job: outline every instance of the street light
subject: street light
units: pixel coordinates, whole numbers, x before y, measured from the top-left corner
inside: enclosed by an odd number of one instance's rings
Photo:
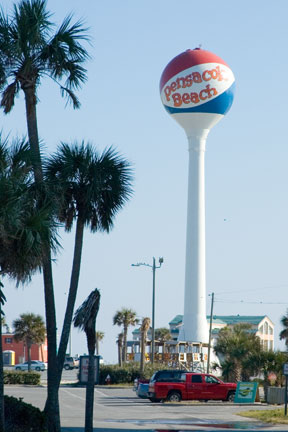
[[[161,267],[161,266],[164,261],[163,257],[159,257],[159,266],[156,266],[155,259],[155,257],[153,257],[153,265],[145,263],[130,264],[133,266],[146,266],[152,268],[153,275],[152,296],[152,339],[151,358],[151,362],[153,365],[154,361],[155,343],[155,277],[156,269]]]

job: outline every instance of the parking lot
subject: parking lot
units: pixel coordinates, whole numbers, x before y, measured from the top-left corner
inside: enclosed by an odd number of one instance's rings
[[[277,427],[266,425],[238,416],[239,412],[247,409],[247,406],[241,406],[231,403],[224,402],[198,403],[182,403],[178,404],[164,403],[154,404],[147,400],[136,397],[132,388],[100,387],[95,387],[94,416],[94,424],[95,430],[116,429],[128,430],[132,429],[143,430],[153,430],[157,429],[166,430],[234,430],[244,429],[263,430],[288,430],[287,426]],[[63,427],[69,428],[84,427],[85,400],[85,388],[68,385],[62,385],[60,389],[61,423]],[[5,386],[5,394],[23,398],[24,401],[43,409],[46,398],[46,387],[44,385],[35,388],[24,386]],[[259,409],[267,409],[267,406],[252,405],[248,408]],[[67,380],[75,376],[76,371],[68,371]]]

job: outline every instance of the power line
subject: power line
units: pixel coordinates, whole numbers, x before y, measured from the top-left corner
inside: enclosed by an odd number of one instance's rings
[[[247,292],[261,291],[269,289],[275,289],[288,288],[288,284],[286,281],[285,283],[277,285],[270,285],[262,287],[251,289],[252,288],[246,289],[237,290],[233,291],[229,290],[226,291],[216,292],[215,295],[224,294],[233,294]],[[209,296],[212,294],[208,294]]]
[[[288,302],[272,302],[254,301],[234,300],[223,300],[219,299],[221,300],[214,300],[214,302],[221,303],[236,303],[253,304],[257,304],[274,305],[288,305]]]

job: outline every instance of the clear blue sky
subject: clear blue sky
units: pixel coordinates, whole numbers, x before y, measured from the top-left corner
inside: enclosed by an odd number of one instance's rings
[[[122,307],[134,308],[139,318],[152,315],[152,271],[145,267],[134,268],[130,265],[139,261],[152,264],[152,257],[164,256],[164,264],[156,275],[156,327],[166,326],[175,315],[183,312],[188,158],[187,141],[184,131],[167,114],[161,104],[158,85],[162,71],[171,59],[185,50],[199,46],[222,57],[233,70],[236,80],[236,95],[230,112],[211,132],[208,138],[206,156],[206,198],[207,308],[209,314],[211,293],[215,293],[214,314],[241,314],[268,315],[275,324],[275,343],[279,347],[280,318],[288,308],[288,241],[287,164],[288,154],[286,133],[288,88],[286,76],[288,68],[287,43],[288,4],[286,0],[274,2],[260,0],[235,2],[225,0],[220,3],[209,0],[203,3],[185,0],[109,1],[74,0],[66,1],[48,0],[48,9],[54,13],[54,21],[60,23],[68,13],[73,12],[76,19],[83,18],[90,28],[92,45],[89,49],[92,59],[87,63],[88,81],[78,95],[83,107],[75,111],[62,100],[58,88],[49,80],[43,82],[39,90],[38,118],[40,135],[46,151],[53,152],[60,141],[89,140],[101,151],[112,144],[132,163],[135,171],[134,196],[115,221],[115,226],[110,235],[86,233],[77,307],[96,286],[101,290],[102,298],[96,328],[106,334],[100,348],[106,362],[117,362],[116,338],[121,329],[112,325],[113,314]],[[36,276],[30,285],[16,289],[14,283],[5,281],[5,291],[7,295],[6,317],[9,324],[23,312],[44,313],[42,276]],[[58,328],[61,329],[71,266],[73,235],[62,233],[63,252],[59,255],[54,269]],[[26,134],[24,103],[21,95],[9,116],[0,113],[2,132],[12,137]],[[87,352],[84,334],[72,331],[72,354]],[[13,3],[9,0],[2,0],[1,5],[8,11]]]

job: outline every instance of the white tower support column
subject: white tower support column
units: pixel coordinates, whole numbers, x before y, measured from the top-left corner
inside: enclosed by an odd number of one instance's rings
[[[205,154],[206,140],[209,130],[207,129],[200,129],[187,132],[189,147],[189,166],[188,189],[187,223],[186,244],[186,260],[185,283],[184,311],[183,322],[179,336],[179,340],[194,342],[208,342],[209,334],[206,316],[206,267],[205,260],[206,258],[205,249]]]

